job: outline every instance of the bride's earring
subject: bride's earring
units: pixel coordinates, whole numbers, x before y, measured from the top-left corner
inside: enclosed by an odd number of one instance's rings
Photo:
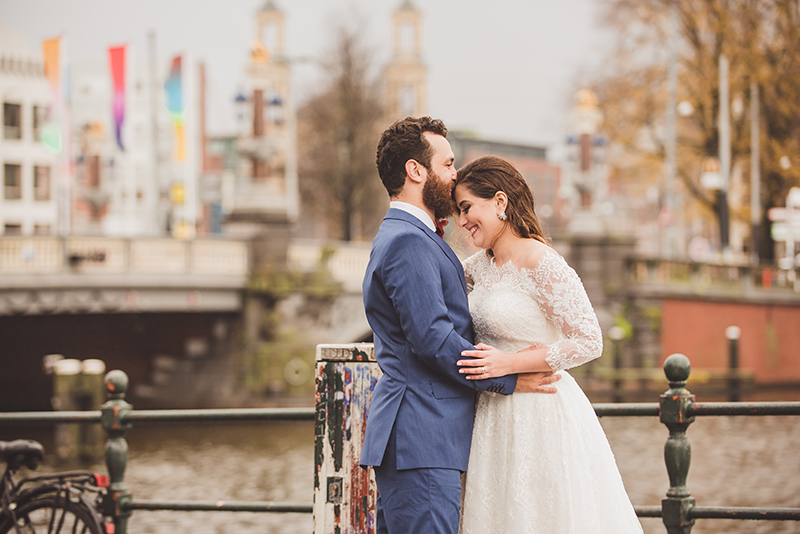
[[[497,212],[497,216],[501,221],[505,221],[507,217],[505,212],[504,210],[500,210]]]

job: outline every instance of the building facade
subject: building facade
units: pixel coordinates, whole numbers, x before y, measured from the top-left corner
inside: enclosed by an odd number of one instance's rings
[[[113,111],[114,95],[108,63],[72,63],[71,114],[74,169],[72,199],[72,233],[79,235],[138,236],[168,235],[171,222],[169,201],[170,171],[169,155],[173,142],[164,105],[163,88],[143,64],[137,62],[132,49],[128,46],[126,53],[124,114],[119,140],[115,134]]]
[[[48,122],[53,101],[53,88],[45,75],[42,54],[29,50],[22,35],[4,27],[0,27],[0,98],[2,102],[3,130],[0,140],[0,170],[3,176],[3,186],[0,198],[0,231],[4,235],[19,235],[54,234],[62,230],[59,226],[59,193],[64,194],[57,189],[59,173],[57,156],[42,143],[42,134]]]

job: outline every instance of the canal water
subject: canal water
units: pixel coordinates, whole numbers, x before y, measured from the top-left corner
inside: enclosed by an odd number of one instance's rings
[[[184,425],[137,425],[128,435],[130,455],[126,481],[135,498],[174,500],[243,500],[311,502],[313,489],[313,424],[309,422],[252,422],[244,424]],[[800,507],[800,420],[796,417],[698,417],[688,432],[693,451],[688,486],[700,506]],[[600,420],[606,431],[632,502],[636,505],[659,505],[669,485],[663,458],[663,446],[669,431],[654,417],[605,417]],[[223,512],[166,512],[136,511],[130,520],[128,532],[132,534],[218,533],[309,534],[314,529],[310,514],[235,513]],[[800,532],[800,522],[697,520],[692,534],[779,534]],[[642,522],[646,534],[662,534],[666,532],[660,518],[644,518]],[[53,470],[51,461],[42,470]],[[106,472],[102,464],[95,467]]]

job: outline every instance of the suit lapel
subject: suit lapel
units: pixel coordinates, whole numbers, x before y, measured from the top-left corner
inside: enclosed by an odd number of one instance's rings
[[[462,265],[450,246],[446,243],[444,239],[440,237],[433,231],[428,228],[423,222],[413,215],[400,209],[390,208],[384,219],[397,219],[405,221],[415,226],[427,235],[426,236],[439,246],[439,247],[453,264],[458,274],[463,289],[466,296],[466,287],[465,278]]]

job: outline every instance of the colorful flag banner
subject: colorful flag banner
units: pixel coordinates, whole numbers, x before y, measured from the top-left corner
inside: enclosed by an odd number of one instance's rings
[[[112,106],[115,126],[116,138],[119,149],[125,151],[122,139],[122,130],[125,114],[125,69],[126,47],[122,46],[108,48],[109,53],[110,67],[113,84],[113,102]]]
[[[60,123],[58,121],[60,114],[61,99],[60,97],[61,77],[60,73],[61,69],[61,37],[43,40],[44,71],[51,84],[52,94],[51,104],[46,123],[38,125],[39,129],[39,138],[47,150],[54,154],[59,154],[63,147]]]
[[[54,38],[43,41],[44,65],[45,76],[49,79],[53,87],[57,89],[60,83],[60,63],[59,59],[60,53],[60,38]]]
[[[184,110],[182,86],[182,56],[173,57],[170,73],[164,85],[166,96],[166,105],[172,119],[175,130],[175,147],[174,156],[176,160],[183,161],[184,157],[183,108]]]

